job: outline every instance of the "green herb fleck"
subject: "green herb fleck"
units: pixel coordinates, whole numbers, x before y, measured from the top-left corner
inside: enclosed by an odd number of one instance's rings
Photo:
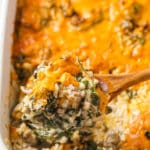
[[[139,37],[139,40],[142,45],[145,44],[145,39],[142,35],[142,37]]]
[[[141,5],[137,3],[135,3],[132,5],[132,9],[134,14],[138,14],[139,13],[141,9]]]
[[[86,89],[88,87],[88,83],[90,83],[86,80],[85,80],[81,82],[85,85]]]
[[[49,18],[45,18],[41,20],[41,26],[43,27],[47,25],[49,21]]]
[[[134,90],[127,90],[127,93],[130,99],[134,98],[137,94],[138,93]]]

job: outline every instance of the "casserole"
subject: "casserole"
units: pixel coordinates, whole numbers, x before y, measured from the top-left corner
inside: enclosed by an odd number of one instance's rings
[[[141,10],[143,13],[143,3],[145,7],[144,11],[149,12],[148,6],[149,2],[145,0],[145,1],[130,2],[125,5],[123,1],[111,1],[110,6],[107,5],[108,1],[98,1],[102,9],[87,9],[91,12],[86,11],[84,14],[84,9],[92,7],[97,8],[98,3],[94,4],[91,0],[84,0],[83,2],[78,0],[74,1],[75,3],[76,11],[68,11],[68,5],[65,4],[70,0],[62,0],[63,4],[57,4],[51,7],[48,3],[39,3],[47,0],[39,0],[35,1],[25,0],[26,2],[25,8],[20,20],[21,24],[17,28],[21,27],[20,39],[17,43],[16,40],[13,49],[13,63],[20,79],[24,78],[23,74],[26,69],[33,71],[35,68],[35,78],[37,78],[38,74],[44,74],[50,68],[49,63],[45,63],[42,67],[40,65],[36,71],[35,67],[43,61],[41,59],[53,56],[53,61],[56,58],[61,57],[61,62],[55,64],[64,64],[60,67],[66,69],[72,62],[67,64],[62,61],[68,59],[62,54],[66,53],[71,56],[78,55],[85,64],[87,70],[92,70],[95,72],[118,74],[124,72],[132,72],[149,66],[149,22],[147,14],[142,16],[147,22],[142,23],[137,21],[141,15]],[[119,146],[120,138],[125,150],[132,149],[144,149],[150,147],[149,140],[150,136],[149,125],[149,112],[147,111],[149,106],[149,82],[145,82],[136,87],[134,87],[125,91],[108,105],[112,108],[108,110],[103,123],[103,132],[111,131],[119,133],[119,139],[117,135],[117,142],[112,139],[115,135],[111,133],[111,138],[104,137],[104,142],[101,143],[100,138],[98,138],[98,146],[105,149],[110,148],[117,149]],[[10,81],[5,79],[10,73],[10,67],[8,67],[0,70],[6,75],[1,76],[4,83],[1,87],[1,94],[5,93],[8,89]],[[51,90],[49,84],[46,76],[46,80],[40,81],[38,85],[35,89],[44,88]],[[29,127],[35,131],[36,135],[43,134],[43,132],[37,132],[35,126],[31,126],[35,123],[30,121]],[[93,141],[84,146],[86,150],[89,145],[94,145],[94,150],[98,148]],[[22,117],[15,115],[13,117],[22,121]],[[6,56],[1,57],[10,60],[10,53]],[[63,137],[60,141],[65,143],[68,139]],[[52,9],[51,16],[47,15],[47,9],[48,11]],[[26,87],[21,89],[26,93],[29,92]],[[21,59],[21,63],[16,62],[15,58]],[[64,79],[68,76],[67,71],[62,78]],[[10,112],[5,113],[2,108],[3,113],[8,117]],[[4,101],[9,98],[4,97],[0,100]],[[26,123],[24,119],[24,123],[22,128],[26,127]],[[5,49],[12,49],[9,47],[2,47]],[[70,70],[69,66],[69,73],[77,69]],[[5,40],[5,42],[12,43],[9,40]],[[72,81],[72,76],[67,79]],[[5,118],[0,119],[9,122]],[[12,91],[14,92],[15,87],[12,87]],[[6,39],[10,36],[6,34]],[[48,51],[53,52],[48,55]],[[69,87],[74,91],[74,87]],[[84,1],[87,5],[83,6]],[[8,60],[5,64],[10,63]],[[9,108],[12,104],[10,101]],[[6,124],[3,122],[2,127]],[[51,95],[47,96],[51,99]],[[140,142],[141,138],[144,142]],[[41,17],[40,13],[44,14]],[[85,132],[85,135],[90,133]],[[21,130],[21,137],[23,132]],[[15,84],[14,82],[10,87]],[[74,95],[73,91],[70,92]],[[68,93],[67,96],[72,94]],[[51,23],[51,17],[53,18]]]

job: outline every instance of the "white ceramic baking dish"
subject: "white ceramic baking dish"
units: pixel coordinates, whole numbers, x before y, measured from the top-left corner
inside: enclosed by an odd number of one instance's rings
[[[16,9],[16,0],[0,0],[0,150],[6,150],[11,149],[9,143],[9,123],[11,103],[12,96],[13,90],[12,86],[10,84],[11,63],[11,51],[13,39],[13,34],[14,24]]]

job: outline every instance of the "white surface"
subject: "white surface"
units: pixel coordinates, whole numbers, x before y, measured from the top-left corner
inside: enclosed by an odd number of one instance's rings
[[[10,67],[10,61],[12,42],[12,36],[14,25],[15,11],[16,5],[15,7],[16,1],[17,0],[0,0],[0,150],[8,150],[9,148],[8,144],[5,143],[8,142],[9,136],[9,127],[8,129],[9,121],[9,113],[10,93]]]

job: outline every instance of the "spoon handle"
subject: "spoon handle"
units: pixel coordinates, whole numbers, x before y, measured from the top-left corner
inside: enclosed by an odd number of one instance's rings
[[[100,83],[101,87],[104,92],[106,92],[111,95],[111,99],[112,98],[125,89],[140,82],[150,79],[150,68],[148,69],[147,69],[134,73],[125,74],[117,75],[98,75],[98,74],[94,76],[100,81]]]

